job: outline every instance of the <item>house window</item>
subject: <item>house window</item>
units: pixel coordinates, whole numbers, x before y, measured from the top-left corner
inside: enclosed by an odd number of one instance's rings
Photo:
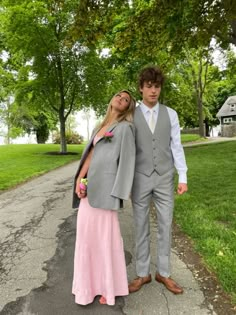
[[[228,117],[230,118],[224,118],[223,121],[225,123],[229,123],[233,121],[232,118],[233,117]]]
[[[236,109],[236,104],[230,104],[230,110],[233,111]]]

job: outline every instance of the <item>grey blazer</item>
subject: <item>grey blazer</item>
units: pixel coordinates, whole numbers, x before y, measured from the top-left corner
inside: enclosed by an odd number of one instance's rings
[[[122,122],[114,124],[107,130],[113,132],[113,135],[110,142],[103,137],[96,143],[91,160],[87,176],[88,180],[87,195],[89,203],[92,207],[113,210],[117,210],[123,207],[123,200],[128,200],[132,185],[134,173],[135,161],[135,149],[134,126],[133,124],[123,120]],[[93,140],[98,130],[95,130],[90,140],[85,148],[80,161],[78,169],[75,176],[74,183],[72,208],[78,208],[80,200],[75,192],[76,181],[82,166],[86,159],[90,150],[93,146]]]

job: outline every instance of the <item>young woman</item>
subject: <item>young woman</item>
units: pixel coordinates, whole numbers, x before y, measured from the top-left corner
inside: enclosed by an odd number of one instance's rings
[[[94,132],[82,155],[78,170],[75,177],[73,204],[74,209],[79,207],[77,219],[77,229],[74,262],[74,275],[72,292],[75,296],[75,303],[85,305],[93,302],[95,296],[100,295],[100,304],[115,305],[115,296],[123,296],[128,295],[128,286],[126,268],[123,245],[119,224],[117,210],[123,207],[123,200],[128,200],[133,180],[135,160],[135,149],[134,128],[132,122],[135,106],[135,101],[128,91],[123,90],[113,96],[108,106],[107,112],[103,122]],[[80,184],[86,178],[87,188]]]

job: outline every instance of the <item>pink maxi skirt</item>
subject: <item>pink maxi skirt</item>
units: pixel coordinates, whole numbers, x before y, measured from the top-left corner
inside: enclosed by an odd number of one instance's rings
[[[74,260],[74,272],[72,292],[75,296],[75,301],[77,304],[86,305],[92,302],[97,295],[101,295],[105,297],[108,305],[115,305],[115,296],[123,296],[128,295],[128,285],[123,243],[120,231],[117,211],[92,208],[89,204],[87,198],[82,198],[80,204],[77,217],[77,225],[76,240]]]

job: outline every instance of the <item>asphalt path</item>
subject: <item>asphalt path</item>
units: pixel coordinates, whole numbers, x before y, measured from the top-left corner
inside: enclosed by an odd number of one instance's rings
[[[73,256],[74,252],[76,216],[77,212],[71,208],[72,186],[73,177],[79,163],[74,162],[23,184],[0,195],[0,315],[76,315],[105,314],[150,315],[154,314],[163,315],[201,315],[216,314],[211,304],[207,303],[203,293],[189,268],[180,260],[175,249],[172,249],[172,275],[184,288],[184,295],[175,296],[154,280],[139,291],[126,297],[117,297],[115,306],[100,305],[97,297],[93,303],[87,306],[80,306],[74,303],[74,297],[71,292],[73,271]],[[129,281],[135,277],[134,258],[134,240],[132,211],[130,202],[126,202],[125,207],[119,214],[121,229],[124,241],[126,261]],[[155,274],[156,238],[157,227],[155,220],[150,216],[151,229],[152,271],[153,279]]]

